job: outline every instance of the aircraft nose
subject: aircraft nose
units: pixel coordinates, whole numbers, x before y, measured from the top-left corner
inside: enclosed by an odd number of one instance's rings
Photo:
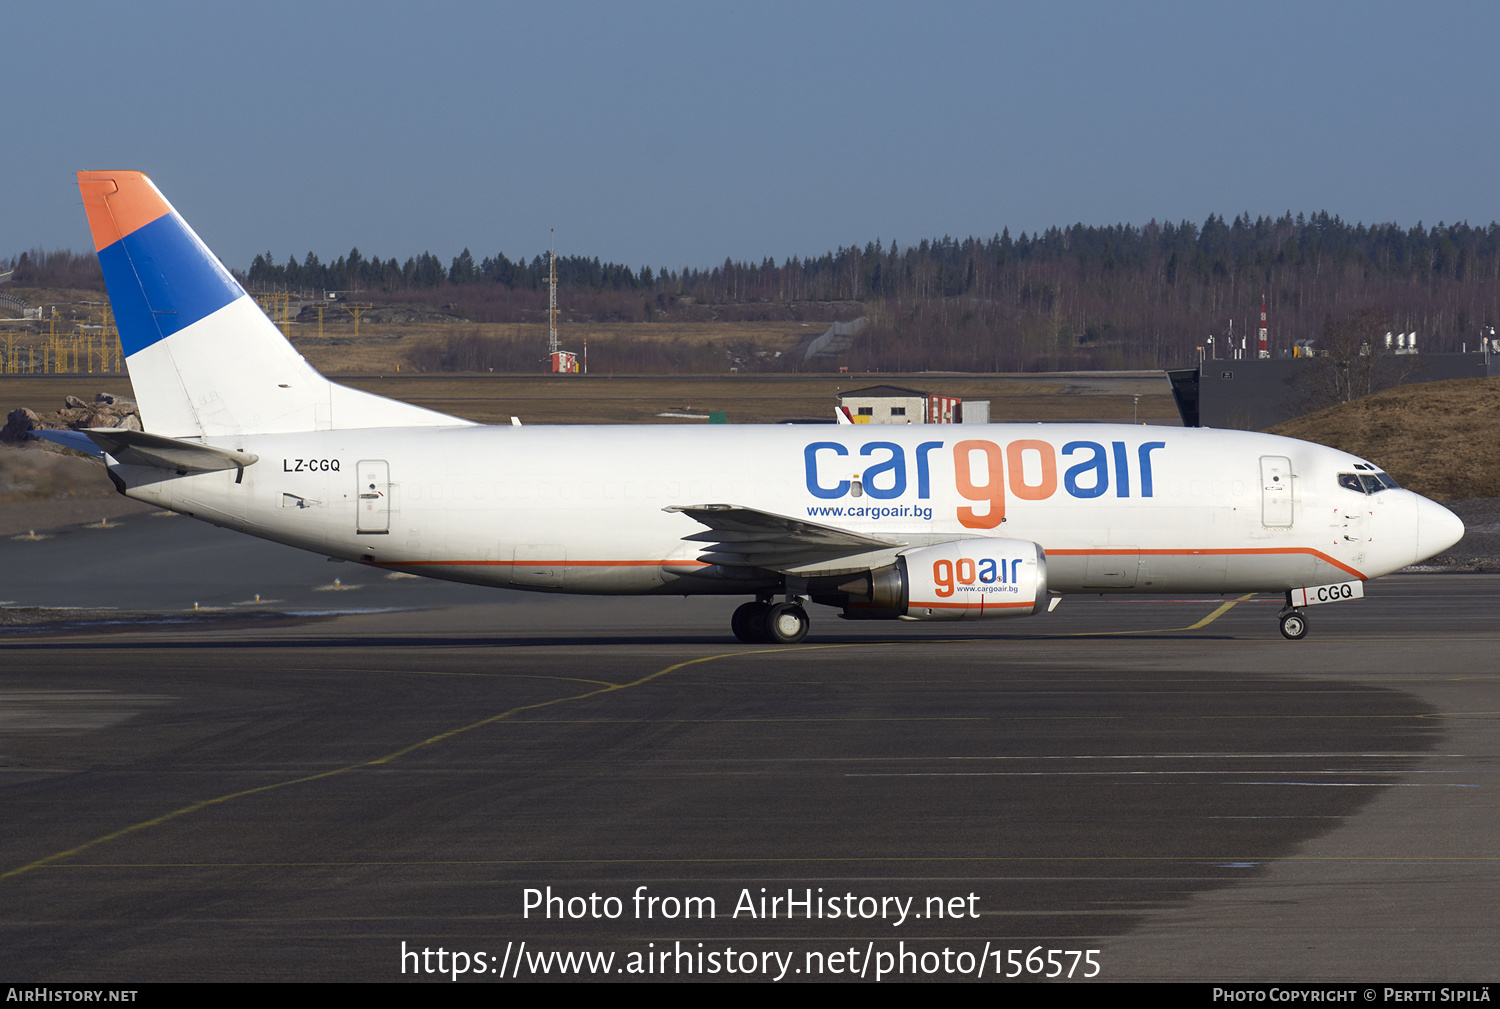
[[[1441,505],[1424,497],[1418,497],[1417,562],[1424,560],[1448,549],[1460,541],[1466,531],[1463,522],[1457,515]]]

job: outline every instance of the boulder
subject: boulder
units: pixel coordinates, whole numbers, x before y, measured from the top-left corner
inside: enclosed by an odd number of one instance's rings
[[[13,410],[8,416],[5,426],[0,429],[0,441],[11,443],[18,443],[28,440],[31,431],[43,427],[37,415],[32,411],[24,407]]]

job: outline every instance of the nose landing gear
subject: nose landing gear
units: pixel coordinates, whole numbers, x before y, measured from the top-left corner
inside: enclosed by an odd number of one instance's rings
[[[1281,611],[1279,618],[1281,635],[1289,640],[1299,640],[1305,637],[1308,631],[1307,618],[1296,608]]]

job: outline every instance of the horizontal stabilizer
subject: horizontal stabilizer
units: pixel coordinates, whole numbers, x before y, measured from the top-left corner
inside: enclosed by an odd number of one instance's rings
[[[712,564],[759,567],[774,570],[786,570],[845,556],[900,547],[903,543],[740,506],[725,504],[707,504],[688,506],[669,506],[664,511],[684,513],[710,530],[683,537],[688,541],[707,544],[700,559]]]
[[[232,451],[128,429],[96,428],[82,432],[102,450],[123,464],[148,466],[183,473],[207,472],[231,469],[241,469],[256,462],[259,457],[253,453]]]
[[[102,458],[103,452],[85,432],[68,429],[55,430],[45,429],[35,429],[30,432],[34,437],[52,442],[69,449]]]

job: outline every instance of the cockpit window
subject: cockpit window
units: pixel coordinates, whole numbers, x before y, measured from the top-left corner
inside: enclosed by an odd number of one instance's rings
[[[1397,482],[1387,474],[1365,464],[1356,464],[1356,467],[1367,471],[1358,473],[1341,473],[1338,477],[1339,487],[1365,494],[1375,494],[1387,489],[1399,489]]]

